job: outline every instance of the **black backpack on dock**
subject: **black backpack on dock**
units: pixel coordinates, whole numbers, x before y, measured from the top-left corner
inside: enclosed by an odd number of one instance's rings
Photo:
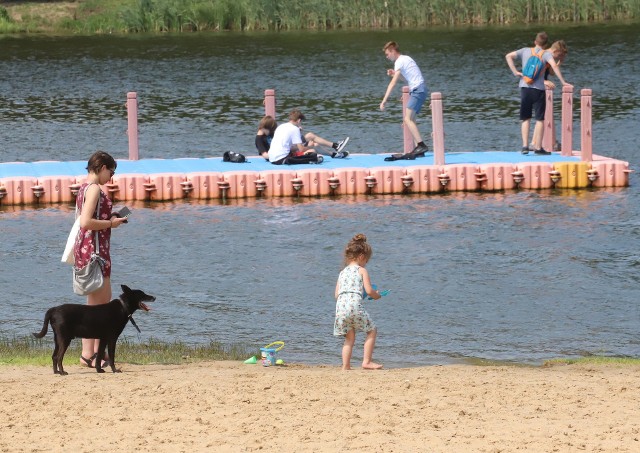
[[[247,161],[246,157],[242,154],[230,151],[226,151],[223,155],[223,161],[226,162],[239,163],[243,163]]]

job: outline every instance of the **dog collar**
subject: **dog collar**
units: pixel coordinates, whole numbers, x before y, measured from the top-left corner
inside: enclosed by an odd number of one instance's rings
[[[129,320],[139,333],[141,333],[141,331],[133,318],[131,312],[130,314],[126,304],[122,299],[120,296],[118,299],[120,302]]]
[[[132,315],[129,312],[128,308],[126,304],[120,296],[118,299],[122,306],[127,316],[129,317]]]

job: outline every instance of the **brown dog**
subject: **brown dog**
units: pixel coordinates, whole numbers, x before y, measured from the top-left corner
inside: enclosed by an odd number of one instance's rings
[[[52,356],[54,374],[68,375],[63,368],[63,357],[72,339],[77,338],[90,338],[99,339],[99,344],[95,367],[98,373],[105,373],[101,366],[107,345],[111,368],[114,373],[120,371],[115,369],[115,349],[117,340],[129,320],[133,322],[132,315],[137,309],[150,310],[143,302],[154,302],[156,297],[146,294],[140,290],[132,290],[125,285],[121,285],[123,292],[119,298],[113,300],[106,304],[92,306],[75,304],[65,304],[51,308],[46,313],[42,330],[38,333],[32,333],[35,338],[43,338],[46,334],[50,322],[54,335],[55,346]]]

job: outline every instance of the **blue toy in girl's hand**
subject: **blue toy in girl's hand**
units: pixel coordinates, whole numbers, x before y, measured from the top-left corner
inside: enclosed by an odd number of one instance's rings
[[[366,290],[363,290],[362,297],[364,299],[372,300],[373,299],[367,296]],[[373,290],[377,290],[377,285],[373,284],[371,285]]]
[[[380,296],[385,296],[389,294],[390,292],[390,290],[382,290],[380,291],[379,292]],[[368,296],[367,299],[369,300],[373,300],[373,298]]]
[[[378,292],[381,296],[385,296],[389,294],[390,290],[382,290]],[[373,290],[377,290],[377,285],[373,284],[371,285]],[[367,297],[368,300],[373,300],[373,298],[368,296]],[[366,296],[366,291],[365,294]],[[364,299],[364,296],[363,297]]]

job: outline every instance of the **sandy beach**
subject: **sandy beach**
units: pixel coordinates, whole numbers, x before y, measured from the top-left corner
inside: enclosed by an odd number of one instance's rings
[[[640,367],[575,365],[538,368],[453,365],[371,371],[356,370],[343,373],[338,367],[289,365],[280,368],[229,362],[211,362],[174,366],[121,364],[122,373],[98,374],[89,369],[69,364],[67,377],[54,375],[50,367],[0,366],[0,452],[31,452],[54,451],[92,452],[106,449],[129,452],[257,451],[314,452],[361,451],[392,452],[640,452]]]

